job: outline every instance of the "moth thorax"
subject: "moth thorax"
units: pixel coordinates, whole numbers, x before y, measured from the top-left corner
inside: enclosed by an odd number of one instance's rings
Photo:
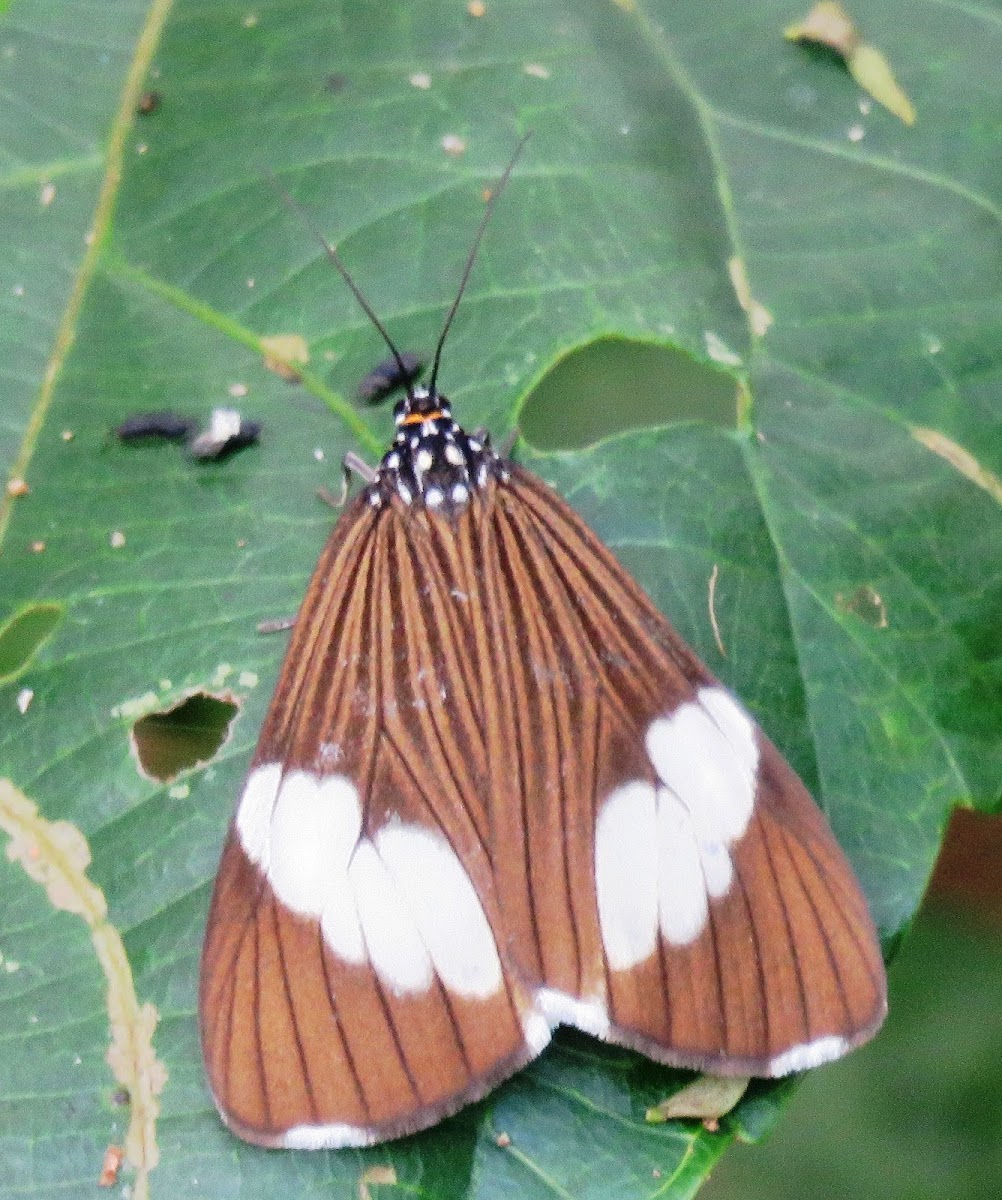
[[[505,470],[499,457],[486,441],[469,435],[452,417],[448,400],[423,388],[417,388],[395,406],[396,433],[392,446],[380,463],[376,481],[370,486],[370,500],[375,507],[392,501],[394,497],[408,506],[418,504],[432,510],[453,513],[463,508],[474,494],[486,485],[491,477],[504,477]]]

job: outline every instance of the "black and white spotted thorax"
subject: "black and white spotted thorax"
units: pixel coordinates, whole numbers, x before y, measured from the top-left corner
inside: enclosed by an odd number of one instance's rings
[[[396,432],[391,448],[384,456],[366,493],[374,508],[391,503],[395,497],[406,505],[422,505],[429,509],[451,514],[463,508],[475,493],[491,481],[508,479],[508,471],[503,459],[492,447],[487,436],[469,435],[453,418],[448,400],[436,392],[420,387],[396,404],[394,412]]]

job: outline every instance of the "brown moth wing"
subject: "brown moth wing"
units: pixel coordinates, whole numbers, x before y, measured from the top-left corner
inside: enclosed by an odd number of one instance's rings
[[[595,835],[603,803],[628,780],[660,785],[645,745],[651,723],[690,704],[707,688],[741,712],[604,545],[565,502],[531,473],[515,466],[491,513],[491,534],[480,539],[485,553],[500,695],[512,699],[502,725],[519,731],[494,749],[506,765],[493,773],[497,825],[507,823],[503,843],[525,850],[501,857],[495,873],[506,919],[520,922],[514,940],[523,974],[585,1006],[567,1005],[568,1020],[667,1063],[728,1074],[779,1075],[837,1056],[873,1035],[886,1013],[886,982],[879,942],[859,884],[821,813],[797,776],[747,714],[757,754],[752,811],[743,833],[730,847],[732,883],[722,896],[707,896],[707,917],[700,935],[678,945],[661,936],[652,954],[627,968],[611,969],[598,914]]]
[[[487,995],[457,995],[433,972],[426,989],[396,989],[366,961],[352,963],[333,951],[317,916],[294,912],[276,896],[267,872],[246,848],[257,844],[235,818],[224,849],[208,921],[201,968],[200,1013],[204,1057],[214,1098],[226,1122],[245,1139],[265,1145],[365,1144],[428,1125],[480,1095],[536,1054],[550,1031],[531,1017],[532,997],[510,968],[493,886],[485,799],[486,759],[475,706],[476,663],[467,659],[469,630],[441,610],[453,602],[438,584],[433,595],[412,571],[413,542],[427,536],[420,517],[387,508],[377,513],[359,499],[342,515],[322,555],[299,616],[248,780],[279,764],[270,803],[284,780],[335,775],[350,779],[364,801],[360,833],[369,846],[387,824],[427,828],[446,841],[472,881],[496,938],[500,966],[496,988]],[[443,697],[443,662],[449,689]]]

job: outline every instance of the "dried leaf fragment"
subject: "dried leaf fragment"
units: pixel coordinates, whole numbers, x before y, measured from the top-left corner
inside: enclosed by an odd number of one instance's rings
[[[865,44],[860,46],[848,60],[849,71],[858,84],[893,114],[909,126],[916,122],[916,111],[909,98],[897,82],[886,59],[881,52],[872,46]]]
[[[842,5],[832,0],[819,0],[803,20],[787,27],[784,31],[784,38],[793,41],[809,41],[826,46],[847,58],[862,43],[862,39],[854,23]]]
[[[753,332],[756,336],[764,336],[773,322],[774,318],[767,308],[752,296],[744,259],[738,256],[733,256],[728,263],[729,274],[737,297],[742,308],[748,316]]]
[[[451,134],[446,134],[441,140],[442,149],[450,156],[456,158],[460,157],[465,153],[467,146],[466,140],[457,135]]]
[[[709,1130],[714,1130],[719,1119],[734,1108],[747,1088],[749,1081],[747,1077],[726,1078],[707,1074],[702,1075],[690,1084],[657,1105],[647,1110],[645,1120],[650,1123],[659,1123],[679,1119],[701,1119]]]
[[[938,431],[930,428],[919,427],[912,430],[912,436],[928,449],[940,457],[967,479],[983,489],[998,503],[1002,504],[1002,479],[987,467],[980,463],[972,454],[959,444]]]
[[[359,1200],[372,1200],[371,1187],[381,1185],[391,1186],[397,1184],[397,1175],[395,1169],[391,1166],[376,1165],[368,1168],[359,1176],[358,1191]]]
[[[301,379],[301,372],[296,368],[309,364],[309,350],[305,338],[299,334],[280,334],[261,338],[264,364],[266,368],[289,382],[298,383]]]
[[[828,47],[843,57],[850,73],[857,83],[876,100],[907,125],[915,124],[916,113],[911,101],[897,82],[885,57],[878,49],[864,42],[862,36],[851,18],[842,6],[834,0],[820,0],[803,20],[787,27],[783,32],[786,40],[810,42]]]

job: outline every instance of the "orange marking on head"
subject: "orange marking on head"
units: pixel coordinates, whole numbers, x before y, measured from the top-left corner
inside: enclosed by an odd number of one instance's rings
[[[411,413],[403,418],[402,425],[407,426],[418,424],[440,418],[444,415],[440,409],[435,411],[423,414],[417,413]]]

